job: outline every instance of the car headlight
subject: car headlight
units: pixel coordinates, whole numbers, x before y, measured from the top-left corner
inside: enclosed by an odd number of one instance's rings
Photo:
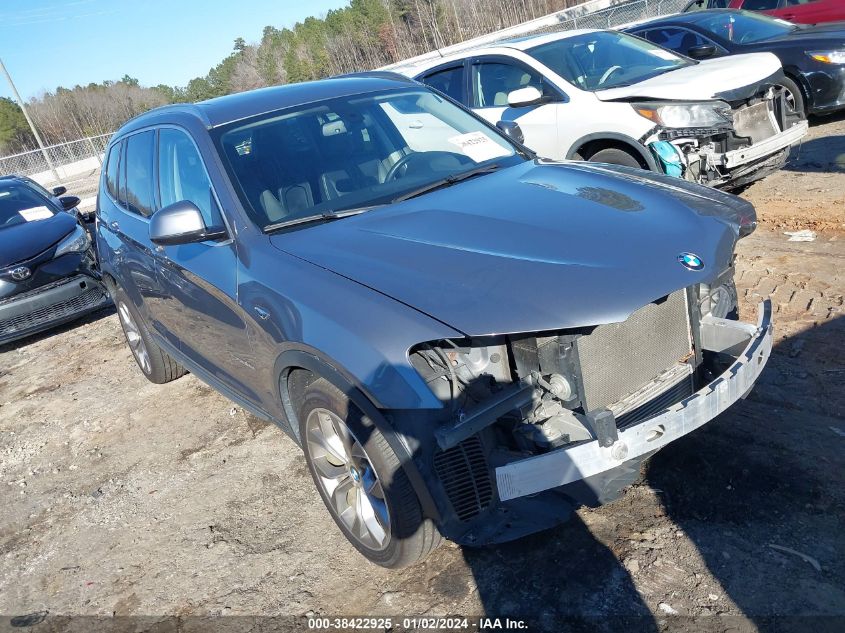
[[[828,64],[845,64],[845,50],[827,50],[825,51],[808,51],[807,55],[817,61]]]
[[[77,226],[75,230],[67,237],[62,240],[58,245],[53,258],[57,258],[65,254],[75,252],[83,252],[89,247],[90,243],[87,232],[81,226]]]
[[[635,103],[631,104],[635,111],[641,116],[657,124],[671,128],[712,127],[731,123],[729,103],[721,101],[705,103],[671,103],[667,104],[653,103]]]

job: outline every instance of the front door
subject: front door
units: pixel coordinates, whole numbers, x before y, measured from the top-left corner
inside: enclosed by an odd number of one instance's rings
[[[255,366],[250,360],[252,351],[248,341],[246,327],[237,303],[237,247],[233,238],[218,242],[212,241],[155,248],[159,277],[166,298],[156,326],[164,337],[178,345],[181,352],[187,359],[246,399],[255,402],[256,398],[250,385],[255,383]],[[211,182],[199,151],[187,132],[177,128],[165,127],[159,130],[157,161],[157,178],[161,207],[186,200],[195,204],[202,213],[207,227],[225,225]]]
[[[481,116],[494,125],[501,120],[517,122],[523,132],[525,145],[543,157],[552,158],[563,158],[566,153],[558,137],[558,113],[562,98],[558,92],[545,81],[540,73],[521,63],[497,57],[474,59],[471,70],[471,107]],[[536,87],[544,96],[544,103],[521,107],[511,107],[508,103],[508,93],[525,87]]]

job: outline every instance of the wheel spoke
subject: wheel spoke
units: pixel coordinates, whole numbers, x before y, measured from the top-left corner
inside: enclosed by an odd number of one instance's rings
[[[308,430],[308,440],[316,451],[312,453],[314,457],[331,457],[335,466],[347,465],[348,461],[342,450],[342,446],[339,446],[339,441],[333,442],[322,433],[319,427],[315,427]]]
[[[317,483],[323,490],[330,509],[351,538],[367,548],[379,550],[387,546],[390,535],[390,518],[383,487],[364,447],[341,418],[330,410],[318,408],[311,411],[305,423],[305,447],[312,465]]]
[[[374,500],[366,494],[363,490],[359,490],[357,510],[361,520],[362,526],[362,537],[368,536],[379,545],[382,545],[387,534],[382,523],[382,518],[379,514],[379,510],[373,502]]]

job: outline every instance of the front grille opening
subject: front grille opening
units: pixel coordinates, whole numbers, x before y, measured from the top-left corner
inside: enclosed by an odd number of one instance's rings
[[[656,416],[666,409],[688,397],[694,392],[693,381],[692,375],[690,375],[674,385],[662,393],[652,401],[648,402],[633,410],[624,414],[616,420],[618,428],[623,429]]]
[[[32,311],[0,322],[0,335],[7,335],[26,331],[49,323],[67,318],[94,308],[103,301],[105,296],[101,289],[94,287],[73,298],[40,308]]]
[[[434,456],[434,465],[435,471],[458,518],[465,522],[477,516],[491,504],[493,497],[493,485],[481,442],[476,435],[445,451],[438,450]]]

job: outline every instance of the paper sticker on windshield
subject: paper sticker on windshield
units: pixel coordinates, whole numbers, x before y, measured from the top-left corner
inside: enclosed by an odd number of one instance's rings
[[[508,156],[509,152],[494,141],[482,132],[477,131],[469,133],[458,135],[448,139],[449,142],[459,147],[461,152],[477,163],[483,162],[495,158]]]
[[[23,217],[26,222],[48,219],[54,216],[52,211],[45,206],[36,207],[18,211],[19,215]]]
[[[672,61],[676,61],[679,59],[678,56],[665,50],[659,49],[649,49],[649,52],[658,57],[665,60]]]

